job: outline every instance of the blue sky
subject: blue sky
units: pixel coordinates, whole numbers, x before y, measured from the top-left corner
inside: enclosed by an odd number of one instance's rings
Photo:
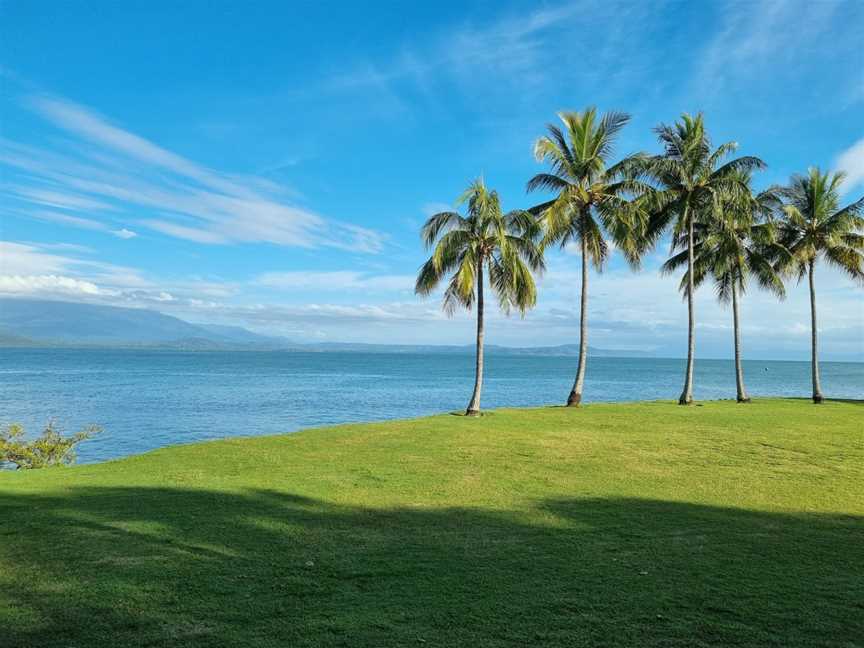
[[[525,180],[542,168],[532,159],[531,144],[560,109],[623,109],[634,116],[619,142],[618,153],[657,149],[651,127],[703,109],[715,142],[737,140],[742,154],[758,154],[769,164],[759,183],[781,182],[811,165],[848,170],[847,200],[864,192],[864,2],[780,2],[374,3],[318,3],[160,2],[146,3],[5,1],[1,3],[0,293],[153,308],[193,321],[236,324],[301,340],[425,343],[471,343],[471,315],[445,318],[437,300],[413,297],[413,276],[423,259],[417,230],[427,215],[445,208],[478,174],[499,191],[507,208],[526,207]],[[602,276],[591,276],[591,345],[682,355],[687,315],[672,278],[657,275],[666,247],[659,247],[634,274],[616,257]],[[551,254],[537,309],[523,319],[492,313],[488,341],[516,346],[576,342],[578,258],[567,250]],[[756,357],[807,357],[809,317],[805,287],[792,284],[786,303],[752,290],[743,304],[745,350]],[[825,267],[817,276],[825,355],[841,358],[863,353],[861,289]],[[725,357],[731,353],[729,315],[705,288],[698,298],[699,350],[704,356]]]

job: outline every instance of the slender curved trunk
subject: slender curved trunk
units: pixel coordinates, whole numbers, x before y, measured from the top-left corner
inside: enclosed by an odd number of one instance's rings
[[[688,289],[687,293],[688,313],[688,353],[684,387],[679,400],[680,405],[690,405],[693,399],[692,394],[694,360],[695,350],[695,327],[694,304],[694,251],[693,247],[694,227],[692,216],[688,206],[686,215],[688,230]]]
[[[733,325],[734,335],[734,351],[736,378],[737,402],[741,403],[750,402],[750,398],[747,396],[744,384],[741,356],[740,329],[739,318],[738,295],[738,290],[737,283],[733,281],[732,292]]]
[[[483,258],[481,257],[478,264],[477,281],[477,317],[476,350],[475,381],[473,393],[469,404],[466,411],[466,416],[478,416],[480,412],[480,401],[483,379],[484,357],[484,306],[483,283]]]
[[[580,336],[579,357],[575,382],[567,400],[567,406],[579,406],[581,402],[584,384],[584,379],[587,361],[587,298],[588,276],[587,251],[587,243],[583,235],[581,243],[582,266],[580,308]]]
[[[822,403],[824,399],[821,389],[819,368],[818,363],[817,338],[817,320],[814,275],[814,262],[810,261],[808,270],[810,295],[811,315],[811,362],[812,372],[813,402],[817,404]]]

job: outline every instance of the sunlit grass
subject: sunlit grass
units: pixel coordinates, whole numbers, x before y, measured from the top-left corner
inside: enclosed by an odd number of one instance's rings
[[[0,646],[513,646],[540,645],[719,646],[855,646],[864,633],[864,404],[831,402],[817,407],[804,400],[768,400],[745,405],[719,401],[687,408],[667,403],[591,405],[578,409],[501,410],[477,419],[446,415],[422,419],[320,429],[284,436],[238,439],[170,448],[104,464],[0,475]]]

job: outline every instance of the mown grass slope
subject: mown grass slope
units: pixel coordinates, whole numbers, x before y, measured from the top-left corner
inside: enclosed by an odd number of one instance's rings
[[[500,410],[478,419],[451,416],[321,429],[283,436],[240,439],[169,448],[105,464],[0,475],[0,646],[297,646],[864,646],[864,403],[831,402],[818,407],[802,400],[765,400],[746,405],[718,401],[684,409],[670,403],[592,405],[578,409]]]

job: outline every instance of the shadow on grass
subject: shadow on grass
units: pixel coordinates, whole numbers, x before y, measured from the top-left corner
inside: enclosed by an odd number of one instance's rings
[[[857,405],[864,405],[864,399],[835,398],[828,398],[826,397],[823,402],[826,403],[841,403]],[[783,398],[783,400],[804,401],[808,401],[812,402],[812,397],[806,397],[788,396]]]
[[[490,511],[471,509],[371,509],[338,505],[277,491],[212,492],[203,489],[77,488],[57,496],[0,496],[0,646],[394,646],[659,645],[850,646],[864,638],[864,517],[776,514],[639,499],[563,499],[543,501],[522,511]]]

